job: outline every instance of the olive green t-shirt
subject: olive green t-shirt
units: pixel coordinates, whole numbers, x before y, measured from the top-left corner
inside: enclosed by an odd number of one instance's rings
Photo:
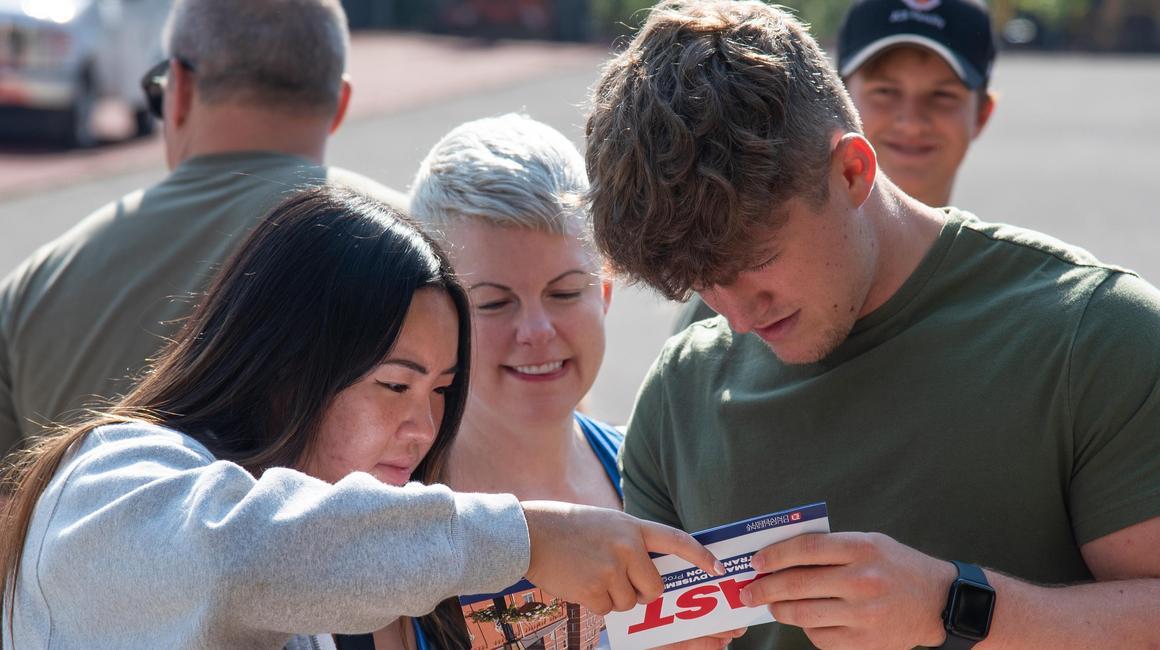
[[[973,562],[1037,583],[1070,583],[1092,579],[1079,550],[1082,544],[1160,514],[1160,292],[1136,275],[1098,262],[1089,253],[1025,229],[983,223],[964,213],[948,209],[946,226],[916,271],[887,303],[856,323],[848,339],[821,363],[783,365],[757,336],[734,334],[721,317],[695,324],[668,342],[641,389],[621,455],[626,512],[695,531],[812,502],[827,501],[833,531],[879,531],[935,557]],[[800,630],[775,624],[754,627],[732,646],[740,649],[810,647]]]
[[[56,240],[36,251],[0,283],[0,456],[47,424],[77,415],[81,407],[102,405],[131,386],[131,379],[179,328],[179,320],[193,308],[195,296],[248,231],[280,201],[298,189],[328,180],[366,193],[404,210],[406,197],[364,177],[340,169],[323,167],[301,157],[271,152],[238,152],[195,157],[182,163],[159,184],[130,194],[98,210]]]

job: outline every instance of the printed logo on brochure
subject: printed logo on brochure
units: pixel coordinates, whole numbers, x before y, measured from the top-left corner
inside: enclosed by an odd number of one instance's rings
[[[941,0],[903,0],[903,3],[913,10],[923,12],[934,10],[941,4]]]

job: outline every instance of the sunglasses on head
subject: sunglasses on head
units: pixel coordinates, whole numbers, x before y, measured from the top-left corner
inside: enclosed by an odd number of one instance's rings
[[[145,96],[148,108],[152,115],[158,119],[163,119],[163,102],[167,76],[170,60],[176,61],[181,66],[190,71],[195,71],[194,65],[183,58],[175,56],[161,61],[149,69],[142,78],[140,83]]]

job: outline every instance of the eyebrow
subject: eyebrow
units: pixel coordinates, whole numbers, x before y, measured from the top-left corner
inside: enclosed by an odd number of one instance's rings
[[[512,291],[511,287],[499,283],[489,282],[479,282],[468,287],[468,292],[479,288],[490,287],[505,291]],[[587,271],[580,269],[574,269],[564,272],[547,282],[549,285],[557,282],[572,274],[593,275],[593,272]]]
[[[430,374],[429,370],[421,364],[407,359],[389,359],[380,364],[381,366],[390,365],[394,365],[403,367],[425,375]],[[456,365],[443,371],[440,375],[455,374],[459,372],[460,368]]]
[[[873,81],[893,83],[900,83],[902,80],[902,76],[892,72],[881,71],[876,72],[878,73],[866,75],[867,81]],[[965,86],[960,79],[956,76],[952,72],[950,76],[945,77],[935,82],[935,86],[939,87],[951,85],[956,86],[960,86],[967,90]]]

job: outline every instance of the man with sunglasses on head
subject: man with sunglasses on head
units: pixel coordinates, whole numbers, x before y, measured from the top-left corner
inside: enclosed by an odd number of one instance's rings
[[[352,89],[343,75],[349,40],[346,17],[338,0],[176,0],[163,35],[168,58],[149,71],[141,82],[155,114],[163,121],[166,158],[171,173],[157,185],[131,193],[102,208],[27,259],[0,284],[0,452],[6,452],[50,424],[122,393],[155,353],[175,332],[196,294],[245,233],[283,196],[304,185],[336,180],[403,208],[404,197],[362,176],[323,166],[326,141],[343,120]]]

